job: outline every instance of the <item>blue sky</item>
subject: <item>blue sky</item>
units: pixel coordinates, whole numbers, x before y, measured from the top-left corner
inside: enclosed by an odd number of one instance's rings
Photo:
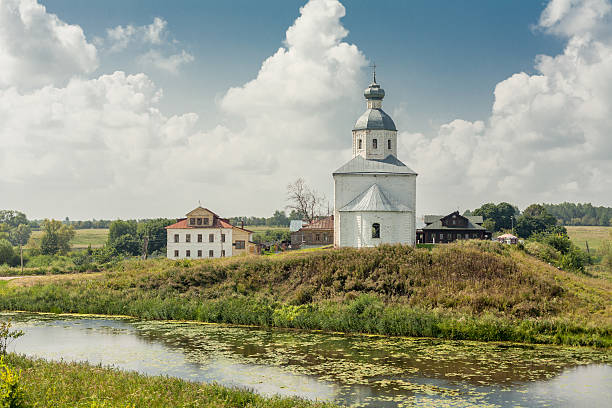
[[[495,84],[516,72],[533,73],[534,57],[539,54],[556,54],[563,49],[563,41],[534,27],[546,3],[532,0],[416,1],[383,1],[345,1],[346,14],[341,23],[350,31],[346,41],[357,45],[369,60],[377,62],[379,79],[387,90],[386,106],[402,106],[411,116],[410,131],[425,131],[458,117],[474,121],[490,114]],[[209,112],[215,97],[219,97],[231,86],[238,86],[255,77],[262,62],[282,45],[286,29],[299,15],[299,9],[306,1],[266,1],[236,0],[219,2],[211,1],[132,1],[76,2],[69,0],[42,0],[49,12],[56,13],[67,22],[81,25],[88,37],[104,36],[107,28],[130,24],[137,26],[150,24],[154,17],[161,17],[167,21],[171,37],[195,57],[194,62],[185,66],[179,77],[147,72],[164,90],[164,107],[168,112],[177,113],[184,111]],[[130,53],[123,53],[102,61],[98,73],[111,72],[118,69],[139,73],[143,68],[130,63]]]
[[[3,0],[0,4],[0,180],[3,207],[24,210],[31,218],[136,218],[181,216],[200,202],[222,215],[268,215],[286,205],[286,185],[300,177],[333,202],[332,172],[351,158],[351,128],[366,107],[362,92],[370,81],[369,63],[376,61],[379,82],[386,91],[383,107],[398,126],[398,157],[417,172],[417,216],[476,208],[486,202],[508,201],[522,208],[534,202],[591,202],[597,205],[612,205],[612,114],[612,0],[484,1],[349,1],[330,0],[276,1],[127,1]]]

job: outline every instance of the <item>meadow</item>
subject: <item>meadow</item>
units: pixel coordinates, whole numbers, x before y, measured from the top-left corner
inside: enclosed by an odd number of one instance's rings
[[[588,243],[589,251],[592,253],[601,249],[603,241],[612,239],[612,227],[596,226],[566,226],[568,234],[572,242],[583,250],[587,250],[587,241]]]
[[[160,320],[185,320],[318,330],[492,341],[510,341],[612,347],[612,274],[605,272],[594,275],[559,270],[531,256],[521,249],[492,242],[464,241],[429,249],[392,245],[363,249],[331,249],[266,257],[240,257],[220,259],[171,261],[166,259],[126,260],[109,266],[105,272],[93,274],[46,276],[16,280],[0,285],[0,310],[14,310],[121,315]]]
[[[0,393],[0,406],[15,407],[94,408],[126,408],[139,407],[162,408],[168,407],[255,408],[261,407],[272,408],[332,408],[331,404],[316,403],[294,398],[285,398],[277,397],[267,398],[245,390],[224,387],[219,385],[195,383],[171,377],[151,376],[83,363],[53,362],[40,359],[32,359],[20,355],[8,354],[5,361],[12,373],[19,373],[19,386],[22,396],[20,405],[5,405],[7,397]],[[0,382],[0,391],[4,390],[2,382]],[[0,365],[0,372],[4,370]]]
[[[70,243],[72,249],[86,249],[90,244],[92,248],[100,248],[107,242],[109,231],[108,229],[75,229],[76,235]],[[39,243],[44,231],[32,231],[32,238],[35,242]]]

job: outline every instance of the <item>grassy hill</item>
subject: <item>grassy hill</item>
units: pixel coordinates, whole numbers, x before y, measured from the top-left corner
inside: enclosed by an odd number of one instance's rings
[[[143,261],[125,261],[97,274],[29,278],[0,284],[0,309],[37,311],[128,315],[149,319],[176,319],[337,331],[479,340],[503,340],[529,342],[612,346],[612,277],[602,272],[595,277],[558,270],[513,247],[482,241],[465,241],[436,247],[431,250],[397,245],[366,249],[332,249],[271,257],[243,257],[195,261],[173,261],[162,259]]]

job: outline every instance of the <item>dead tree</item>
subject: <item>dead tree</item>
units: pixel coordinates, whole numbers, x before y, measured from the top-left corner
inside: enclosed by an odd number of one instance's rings
[[[316,219],[320,214],[325,201],[325,197],[307,185],[303,178],[300,177],[294,182],[287,186],[287,201],[290,203],[285,207],[291,210],[294,210],[303,216],[308,223],[310,223]]]

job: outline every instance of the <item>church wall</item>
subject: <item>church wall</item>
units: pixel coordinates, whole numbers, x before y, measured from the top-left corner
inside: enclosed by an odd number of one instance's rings
[[[371,247],[386,243],[400,243],[414,245],[415,241],[414,217],[414,213],[410,212],[340,212],[341,223],[340,239],[337,245],[343,247]],[[372,238],[372,226],[375,222],[380,224],[380,238]]]
[[[385,159],[390,153],[396,157],[397,157],[397,132],[388,130],[359,130],[357,131],[353,131],[353,156],[360,155],[367,159]],[[377,139],[377,149],[373,149],[373,139]],[[358,139],[362,139],[362,149],[359,149]],[[388,140],[391,139],[391,149],[388,149]]]

